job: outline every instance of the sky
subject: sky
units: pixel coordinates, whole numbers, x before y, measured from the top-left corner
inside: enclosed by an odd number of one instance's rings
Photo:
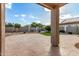
[[[22,25],[22,26],[30,24],[33,22],[41,23],[45,25],[50,25],[51,21],[50,23],[51,19],[51,11],[50,10],[43,7],[37,4],[31,3],[8,3],[10,4],[6,4],[5,9],[5,20],[6,18],[5,22],[8,23],[18,23]],[[79,4],[75,3],[70,3],[72,4],[67,4],[64,6],[60,8],[60,22],[64,20],[64,19],[76,17],[79,17]]]

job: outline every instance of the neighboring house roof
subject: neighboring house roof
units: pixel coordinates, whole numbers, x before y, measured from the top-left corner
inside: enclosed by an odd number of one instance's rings
[[[74,18],[64,19],[60,24],[60,25],[69,24],[79,24],[79,17]]]

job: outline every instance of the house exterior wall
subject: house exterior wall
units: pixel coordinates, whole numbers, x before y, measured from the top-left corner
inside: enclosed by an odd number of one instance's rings
[[[28,28],[26,27],[21,27],[20,29],[19,27],[19,32],[27,32],[28,30]]]
[[[79,24],[68,24],[64,25],[60,25],[60,30],[63,30],[67,33],[71,32],[71,33],[75,34],[79,33]]]
[[[75,24],[71,25],[71,24],[67,26],[66,29],[67,34],[68,32],[77,33],[77,26]]]
[[[64,30],[65,30],[64,26],[66,25],[60,25],[59,27],[59,31]]]

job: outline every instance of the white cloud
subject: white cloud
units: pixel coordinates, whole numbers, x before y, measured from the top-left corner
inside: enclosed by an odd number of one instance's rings
[[[37,20],[34,22],[39,23],[40,23],[44,25],[50,25],[51,22],[48,20],[43,20],[45,21],[41,20]]]
[[[34,22],[41,23],[41,21],[39,20],[37,20]]]
[[[60,19],[62,19],[72,18],[72,15],[70,14],[64,14],[66,15],[62,15],[61,14]]]
[[[26,15],[25,14],[21,14],[21,17],[26,17]]]
[[[27,16],[24,14],[16,14],[13,16],[18,17],[22,17],[23,18]]]
[[[44,25],[50,25],[50,21],[49,23],[45,23]]]
[[[6,6],[5,7],[9,9],[13,8],[12,7],[12,3],[8,3],[4,5]]]
[[[42,19],[38,17],[36,17],[38,16],[29,15],[30,18],[37,19]]]
[[[34,18],[38,18],[34,16],[32,16],[34,15],[29,15],[29,17]]]
[[[69,4],[67,4],[61,7],[60,8],[60,14],[69,14],[69,9],[68,11],[69,7]]]
[[[65,12],[66,10],[66,8],[64,6],[60,8],[60,12],[61,14]]]
[[[49,12],[52,11],[46,8],[44,8],[45,11]]]
[[[72,18],[79,17],[79,15],[77,15],[65,14],[66,15],[62,15],[61,14],[60,19],[65,19]]]
[[[18,17],[20,16],[16,14],[16,15],[13,16]]]

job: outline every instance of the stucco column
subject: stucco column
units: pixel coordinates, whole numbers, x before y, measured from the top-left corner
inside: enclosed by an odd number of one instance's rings
[[[5,13],[4,8],[5,5],[0,3],[0,55],[4,55],[4,51],[5,47],[4,44],[5,46],[5,40],[4,42],[5,38],[5,20],[4,22],[5,16],[5,15],[4,11]]]
[[[58,47],[59,45],[59,8],[58,7],[51,10],[51,43],[53,47]]]

